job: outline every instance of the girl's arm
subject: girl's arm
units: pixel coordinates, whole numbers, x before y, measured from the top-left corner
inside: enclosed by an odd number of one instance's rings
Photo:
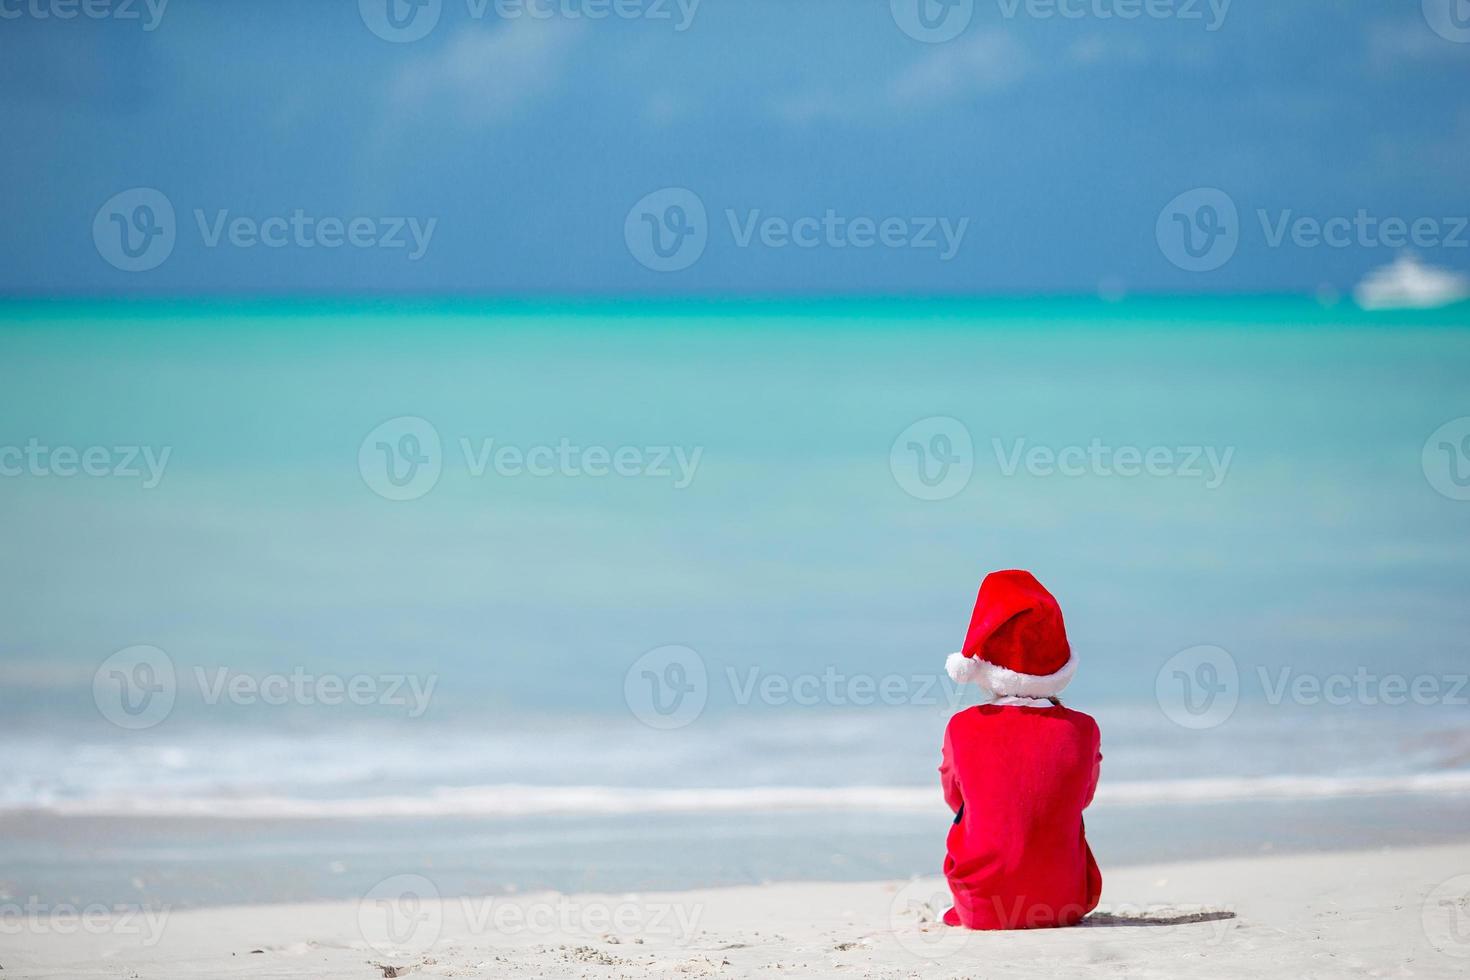
[[[963,803],[962,797],[953,765],[953,754],[951,748],[950,728],[946,727],[942,750],[942,762],[939,770],[945,801],[952,811],[958,813]]]
[[[1099,782],[1100,774],[1100,764],[1102,760],[1102,756],[1099,750],[1096,758],[1092,772],[1089,786],[1083,806],[1084,809],[1092,803]]]

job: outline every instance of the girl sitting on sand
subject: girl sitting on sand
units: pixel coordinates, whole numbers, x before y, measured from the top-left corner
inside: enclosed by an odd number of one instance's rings
[[[944,915],[945,924],[976,929],[1015,929],[1073,925],[1098,905],[1102,878],[1086,840],[1082,812],[1092,800],[1101,764],[1099,728],[1091,716],[1063,707],[1057,697],[1076,669],[1057,601],[1028,571],[1011,570],[989,574],[982,583],[962,651],[949,656],[946,668],[956,683],[975,682],[994,696],[990,702],[956,713],[946,727],[940,773],[945,800],[955,813],[943,868],[953,896],[953,907]]]

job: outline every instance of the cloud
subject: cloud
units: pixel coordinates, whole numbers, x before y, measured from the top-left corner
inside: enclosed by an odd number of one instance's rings
[[[948,44],[939,45],[890,81],[887,87],[888,102],[900,108],[918,104],[951,101],[978,94],[985,94],[1004,89],[1022,77],[1029,67],[1029,60],[1021,46],[1006,31],[974,31]]]
[[[644,121],[656,127],[668,126],[686,120],[695,114],[693,101],[684,96],[668,91],[659,91],[648,96],[643,103],[642,114]]]
[[[787,123],[802,124],[823,120],[850,121],[858,119],[871,110],[871,103],[843,97],[829,91],[818,90],[799,93],[776,101],[775,114]]]
[[[1102,35],[1092,35],[1075,41],[1067,47],[1067,59],[1070,63],[1081,66],[1120,65],[1131,67],[1143,65],[1148,59],[1148,50],[1142,41],[1135,37],[1106,37]]]
[[[967,98],[1003,90],[1025,75],[1031,62],[1024,49],[1008,33],[999,30],[970,32],[960,39],[937,46],[897,72],[877,81],[877,86],[809,89],[775,102],[775,113],[786,122],[801,124],[822,120],[857,121],[871,118],[875,113],[886,115],[917,108],[935,108]]]
[[[569,55],[581,34],[580,22],[566,18],[517,18],[496,29],[466,28],[450,39],[443,49],[406,64],[392,81],[392,106],[399,114],[414,114],[440,103],[470,123],[495,124],[513,117],[517,112],[557,86]]]

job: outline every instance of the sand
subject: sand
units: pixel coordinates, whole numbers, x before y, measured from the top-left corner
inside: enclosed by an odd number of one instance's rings
[[[973,934],[934,923],[944,891],[940,879],[863,883],[791,883],[662,894],[569,896],[545,894],[477,899],[434,899],[430,881],[411,875],[391,879],[361,902],[237,907],[77,919],[61,909],[17,913],[12,901],[0,924],[0,978],[213,978],[538,977],[746,977],[843,975],[862,978],[1098,975],[1122,977],[1445,977],[1470,975],[1470,845],[1362,853],[1278,856],[1108,869],[1102,906],[1082,927],[1060,930]]]

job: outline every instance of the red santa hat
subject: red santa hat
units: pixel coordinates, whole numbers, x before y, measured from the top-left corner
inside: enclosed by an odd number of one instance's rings
[[[974,682],[996,695],[1039,698],[1055,696],[1066,687],[1076,670],[1076,660],[1067,641],[1061,610],[1055,598],[1026,570],[1009,570],[990,573],[981,584],[962,650],[947,657],[946,670],[956,683]]]

